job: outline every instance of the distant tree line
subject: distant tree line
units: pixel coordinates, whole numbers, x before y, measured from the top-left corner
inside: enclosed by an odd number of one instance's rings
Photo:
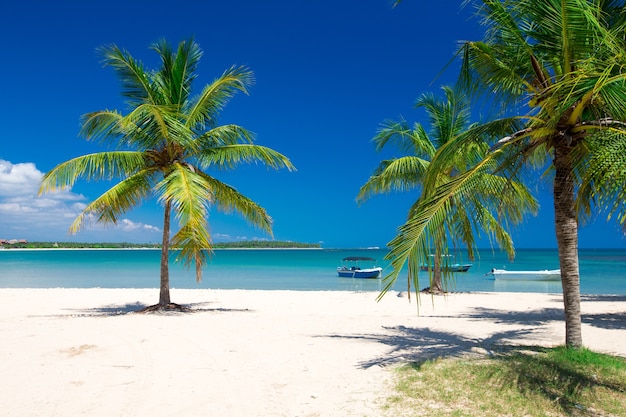
[[[228,242],[216,243],[212,246],[215,248],[274,248],[278,249],[283,248],[321,248],[321,244],[304,243],[288,241],[269,241],[262,240],[258,241],[250,241]]]
[[[19,242],[9,245],[4,245],[5,248],[24,249],[51,249],[55,248],[74,249],[90,248],[97,249],[115,249],[138,248],[159,248],[161,245],[154,243],[140,243],[118,242],[37,242]]]
[[[56,248],[73,249],[81,249],[85,248],[96,249],[119,249],[142,248],[153,248],[157,249],[162,246],[157,243],[138,243],[120,242],[118,243],[110,242],[90,243],[84,242],[19,242],[8,245],[1,245],[5,248],[20,249],[52,249]],[[286,241],[240,241],[238,242],[228,242],[216,243],[211,247],[220,249],[237,248],[253,248],[266,249],[271,248],[276,249],[285,248],[321,248],[321,244],[315,244]]]

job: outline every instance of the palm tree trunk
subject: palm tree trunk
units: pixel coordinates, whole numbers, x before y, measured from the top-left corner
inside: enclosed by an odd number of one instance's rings
[[[580,302],[580,285],[578,251],[578,225],[575,206],[573,169],[571,155],[571,148],[563,141],[557,141],[555,148],[554,164],[556,171],[554,182],[554,205],[556,234],[561,272],[566,330],[566,346],[576,348],[582,347],[581,317]]]
[[[171,209],[171,204],[168,200],[165,204],[164,217],[162,244],[160,271],[160,288],[159,305],[167,305],[171,303],[169,281],[169,237],[170,231]]]
[[[430,293],[441,293],[443,292],[441,264],[442,250],[437,246],[434,259],[433,266],[433,274],[432,281],[430,287]]]

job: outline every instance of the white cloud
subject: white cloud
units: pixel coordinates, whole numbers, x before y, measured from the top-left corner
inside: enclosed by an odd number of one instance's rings
[[[142,229],[147,231],[160,232],[161,232],[161,229],[155,226],[150,225],[146,224],[142,224]]]
[[[141,223],[137,223],[132,221],[128,219],[122,219],[117,226],[120,230],[127,232],[132,232],[144,230],[145,231],[152,231],[159,232],[160,230],[159,228],[154,226]]]
[[[232,240],[232,236],[228,234],[220,233],[216,233],[212,235],[213,240],[218,241],[230,241]]]
[[[241,241],[249,241],[247,240],[254,241],[267,241],[271,240],[265,237],[252,236],[252,237],[240,235],[241,236],[236,236],[234,239],[234,241],[240,242]]]
[[[212,236],[213,241],[218,242],[239,242],[251,240],[254,241],[266,241],[270,239],[263,237],[252,237],[241,235],[234,236],[229,234],[221,233],[214,233]]]
[[[37,169],[33,163],[25,163],[13,164],[8,161],[0,160],[0,197],[14,197],[36,194],[43,174]]]
[[[88,198],[69,189],[50,191],[38,197],[38,193],[43,173],[32,163],[20,163],[14,164],[8,161],[0,159],[0,238],[25,238],[31,240],[56,240],[66,236],[68,228],[73,221],[87,205]],[[130,233],[145,236],[146,231],[151,237],[155,232],[159,232],[160,228],[147,224],[134,222],[128,219],[123,219],[115,227],[106,227],[119,233],[115,236],[121,240],[128,240],[126,234]],[[99,225],[94,229],[100,229]]]

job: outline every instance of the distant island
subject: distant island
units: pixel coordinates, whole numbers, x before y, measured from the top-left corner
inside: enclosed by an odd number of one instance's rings
[[[105,242],[99,243],[73,242],[30,242],[23,240],[17,241],[4,241],[0,243],[0,248],[11,249],[116,249],[158,249],[162,245],[154,243]],[[314,249],[322,248],[320,244],[316,244],[286,241],[273,241],[260,240],[256,241],[223,242],[215,243],[211,248],[216,249]]]
[[[296,248],[307,249],[320,249],[322,245],[318,244],[306,243],[287,241],[269,241],[261,240],[259,241],[249,241],[229,242],[215,243],[213,246],[214,249],[256,248],[261,249],[292,249]]]

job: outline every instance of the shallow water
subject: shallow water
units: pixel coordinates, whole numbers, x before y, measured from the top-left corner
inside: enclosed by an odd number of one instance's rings
[[[172,288],[256,289],[271,290],[322,290],[377,291],[383,288],[382,280],[339,278],[335,270],[345,256],[369,256],[378,259],[377,264],[383,267],[383,276],[391,272],[389,262],[384,260],[386,250],[308,249],[285,250],[216,250],[204,268],[202,282],[196,283],[194,274],[175,261],[176,253],[172,253],[170,275]],[[159,267],[160,251],[151,249],[109,250],[0,250],[0,288],[51,288],[55,287],[76,288],[156,288],[159,284]],[[518,250],[515,262],[509,262],[505,254],[484,249],[467,273],[457,273],[453,291],[561,292],[561,282],[500,281],[485,274],[493,268],[518,269],[559,269],[557,250]],[[626,250],[614,249],[610,250],[580,250],[581,292],[588,294],[626,294]],[[406,274],[404,270],[393,288],[399,291],[406,290]],[[426,272],[420,279],[420,287],[429,286]],[[456,261],[464,264],[467,260],[459,256]]]

